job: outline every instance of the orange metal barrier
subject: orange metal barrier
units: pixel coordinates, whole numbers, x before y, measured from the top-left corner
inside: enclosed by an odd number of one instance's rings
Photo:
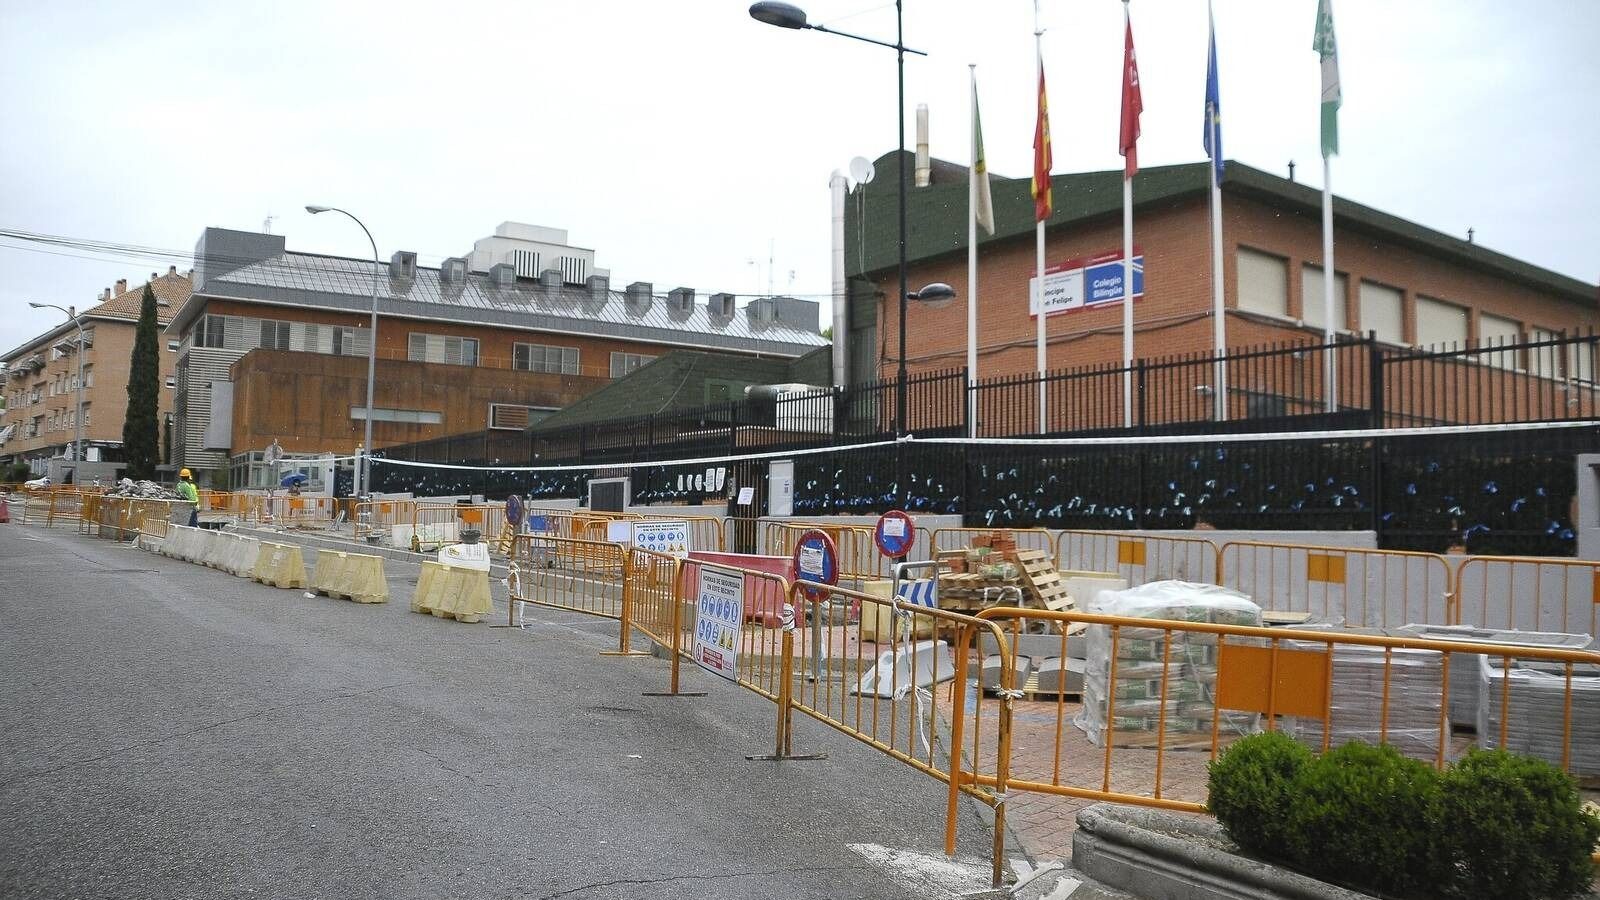
[[[1064,530],[1057,533],[1054,555],[1059,569],[1119,573],[1132,585],[1161,580],[1175,580],[1204,583],[1217,583],[1219,549],[1208,540],[1200,538],[1101,531]]]
[[[872,527],[833,523],[775,522],[769,521],[764,525],[760,551],[766,555],[791,556],[802,535],[813,530],[824,532],[833,540],[838,552],[839,577],[843,580],[865,580],[886,578],[891,563],[876,549]]]
[[[504,504],[467,504],[433,503],[417,501],[412,508],[412,525],[419,540],[426,545],[458,542],[460,531],[474,529],[481,531],[482,539],[492,550],[498,546],[498,539],[506,525]]]
[[[722,552],[725,548],[723,532],[723,519],[711,516],[703,516],[663,514],[659,515],[641,515],[634,517],[638,522],[663,521],[667,522],[682,521],[688,525],[689,545],[692,550]]]
[[[1350,740],[1391,743],[1403,752],[1441,767],[1468,744],[1449,718],[1452,665],[1482,665],[1477,743],[1540,756],[1574,774],[1600,773],[1600,749],[1574,733],[1592,734],[1592,716],[1600,712],[1600,653],[1543,647],[1521,647],[1302,629],[1287,629],[996,607],[977,616],[1014,630],[1021,620],[1088,625],[1091,657],[1085,676],[1085,704],[1059,697],[1017,703],[1009,761],[995,753],[971,752],[976,766],[957,780],[1040,796],[1011,798],[1012,812],[1034,812],[1068,800],[1121,803],[1193,812],[1205,811],[1206,763],[1237,736],[1263,730],[1281,730],[1320,752]]]
[[[1389,629],[1410,623],[1453,624],[1453,574],[1447,561],[1437,554],[1259,542],[1229,542],[1220,547],[1217,583],[1249,595],[1264,610],[1310,614],[1312,620]]]
[[[1455,571],[1455,615],[1452,623],[1529,631],[1579,633],[1600,636],[1600,562],[1555,558],[1476,556],[1462,560]]]
[[[361,538],[372,532],[389,535],[393,526],[415,523],[417,501],[407,499],[393,500],[362,501],[354,503],[349,520],[353,523],[355,536]]]
[[[622,618],[625,550],[620,544],[538,535],[522,534],[516,536],[509,564],[508,588],[510,598],[508,623],[515,626],[518,601],[612,618]]]

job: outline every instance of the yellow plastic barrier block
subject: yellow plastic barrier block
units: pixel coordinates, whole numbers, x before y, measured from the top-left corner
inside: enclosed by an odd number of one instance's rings
[[[259,555],[260,539],[244,536],[230,536],[224,570],[240,578],[252,578],[255,563]]]
[[[350,553],[343,553],[344,558],[329,594],[360,603],[383,603],[389,600],[388,588],[384,573],[382,557]]]
[[[259,546],[256,560],[251,573],[252,579],[260,583],[282,588],[305,588],[307,579],[301,549],[298,545],[273,543],[262,541]]]
[[[452,618],[463,623],[478,623],[493,610],[487,571],[425,561],[410,607],[413,612],[426,613],[442,618]]]
[[[328,550],[320,550],[317,554],[316,564],[311,577],[310,589],[316,593],[335,597],[340,577],[345,566],[347,553]]]

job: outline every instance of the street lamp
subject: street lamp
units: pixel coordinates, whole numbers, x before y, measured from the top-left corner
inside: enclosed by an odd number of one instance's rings
[[[363,452],[357,460],[354,490],[356,496],[362,496],[363,488],[370,494],[370,469],[368,462],[372,449],[373,400],[375,376],[375,357],[378,322],[377,307],[380,262],[375,242],[366,226],[354,215],[342,209],[327,206],[307,205],[304,210],[313,215],[330,211],[340,213],[355,222],[367,237],[372,248],[374,264],[370,310],[370,330],[369,339]]]
[[[29,306],[35,308],[52,308],[64,313],[76,327],[78,332],[76,409],[74,418],[75,424],[75,435],[73,447],[73,460],[81,463],[83,455],[82,435],[83,383],[83,364],[84,344],[81,320],[75,312],[75,306],[63,307],[56,304],[29,302]]]
[[[904,110],[904,56],[906,52],[926,56],[924,52],[905,47],[903,41],[902,0],[896,0],[896,43],[889,43],[809,23],[804,11],[793,5],[781,2],[756,2],[749,9],[749,15],[758,21],[786,29],[808,29],[837,35],[893,49],[897,52],[898,96],[898,249],[899,357],[897,379],[897,403],[896,432],[898,436],[906,434],[907,416],[906,326],[908,299],[920,299],[930,301],[947,300],[955,295],[949,285],[930,285],[922,291],[911,293],[908,287],[906,252],[907,224],[907,168],[905,161]],[[937,291],[927,294],[937,286],[948,294]]]

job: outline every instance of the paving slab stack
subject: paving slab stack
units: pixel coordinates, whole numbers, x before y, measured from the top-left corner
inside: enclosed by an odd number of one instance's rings
[[[1374,745],[1385,741],[1405,755],[1431,762],[1439,756],[1441,735],[1448,741],[1450,728],[1447,714],[1442,733],[1439,703],[1442,693],[1444,654],[1431,650],[1393,648],[1387,656],[1384,647],[1334,644],[1330,688],[1330,716],[1326,724],[1328,747],[1335,748],[1355,740]],[[1294,719],[1285,719],[1284,730],[1306,745],[1320,751],[1324,743],[1324,722],[1319,719]],[[1287,642],[1283,646],[1322,653],[1327,651],[1327,644]],[[1386,669],[1388,674],[1387,718],[1383,717]]]
[[[1480,747],[1500,748],[1500,731],[1504,721],[1507,733],[1503,748],[1540,758],[1560,767],[1567,752],[1571,774],[1580,777],[1600,776],[1600,665],[1574,665],[1571,680],[1570,747],[1565,741],[1567,679],[1565,663],[1513,660],[1508,671],[1503,660],[1484,655],[1479,658],[1479,699],[1476,723]],[[1505,690],[1509,677],[1509,710]]]
[[[1105,746],[1108,706],[1112,717],[1110,739],[1115,746],[1155,746],[1159,730],[1164,729],[1167,747],[1210,745],[1218,667],[1217,635],[1159,628],[1121,627],[1116,635],[1114,684],[1112,626],[1091,625],[1086,631],[1086,659],[1082,710],[1073,722],[1098,746]],[[1100,592],[1090,611],[1116,616],[1249,626],[1261,625],[1261,608],[1244,595],[1220,586],[1160,580],[1122,591]],[[1258,714],[1224,710],[1216,721],[1220,739],[1258,731]]]

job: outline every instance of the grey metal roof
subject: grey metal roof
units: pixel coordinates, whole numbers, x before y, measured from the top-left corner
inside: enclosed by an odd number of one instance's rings
[[[663,295],[656,295],[648,309],[641,314],[629,308],[623,291],[608,290],[603,301],[584,287],[566,286],[556,288],[523,281],[511,286],[493,285],[485,274],[469,274],[463,283],[445,283],[438,269],[417,267],[414,279],[390,278],[388,263],[378,266],[379,313],[385,315],[627,339],[683,346],[797,356],[829,342],[818,333],[782,320],[760,325],[751,322],[743,308],[729,319],[713,319],[702,296],[687,314],[670,308]],[[370,308],[374,262],[294,252],[286,252],[206,278],[195,286],[193,298],[176,312],[168,328],[180,334],[199,313],[207,298],[237,299],[278,305],[366,313]]]

